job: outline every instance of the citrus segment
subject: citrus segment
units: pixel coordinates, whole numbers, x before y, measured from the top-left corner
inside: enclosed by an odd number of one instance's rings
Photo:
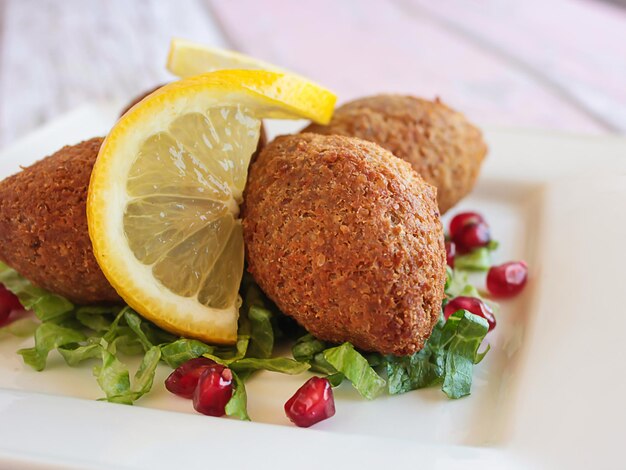
[[[161,88],[128,111],[113,128],[101,147],[92,175],[87,204],[89,229],[96,257],[105,275],[127,303],[147,318],[175,333],[219,344],[231,344],[236,340],[239,300],[238,289],[243,271],[244,253],[242,230],[239,214],[250,159],[257,146],[262,117],[314,118],[319,121],[330,118],[328,92],[298,78],[273,72],[230,70],[184,79]]]

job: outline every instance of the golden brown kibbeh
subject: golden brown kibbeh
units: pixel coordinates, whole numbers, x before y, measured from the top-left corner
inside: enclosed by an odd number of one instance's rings
[[[103,139],[93,138],[75,145],[64,147],[52,155],[0,182],[0,259],[35,284],[80,304],[121,300],[102,273],[94,257],[88,233],[86,213],[86,199],[91,172]]]
[[[408,164],[377,145],[357,138],[308,134],[280,137],[268,145],[252,165],[245,194],[243,225],[249,271],[263,290],[283,312],[291,316],[316,337],[333,342],[349,341],[361,349],[399,355],[412,354],[422,348],[440,314],[446,274],[446,263],[443,230],[436,201],[436,189],[419,177]]]
[[[313,124],[302,131],[331,135],[338,135],[358,137],[378,144],[409,163],[427,182],[437,187],[439,208],[443,214],[472,190],[487,152],[487,147],[478,128],[473,125],[460,113],[453,110],[437,99],[432,101],[401,95],[378,95],[359,99],[345,104],[336,110],[330,123],[326,126]]]

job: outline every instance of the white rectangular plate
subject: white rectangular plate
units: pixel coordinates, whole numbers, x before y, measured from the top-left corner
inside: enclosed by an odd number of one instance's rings
[[[101,396],[88,364],[71,370],[54,353],[45,372],[37,373],[25,366],[15,351],[33,341],[0,336],[0,468],[205,468],[220,465],[266,468],[323,467],[340,465],[374,467],[409,464],[411,468],[598,468],[622,466],[621,449],[626,419],[623,334],[626,323],[619,296],[623,277],[626,222],[626,140],[619,138],[596,138],[494,129],[485,133],[491,150],[474,193],[452,212],[471,208],[485,214],[500,245],[496,262],[525,258],[530,265],[530,280],[524,294],[514,300],[501,303],[497,329],[487,337],[492,350],[476,369],[472,396],[451,402],[436,388],[366,402],[346,383],[335,391],[337,416],[308,430],[294,428],[283,414],[282,405],[305,379],[262,372],[247,385],[251,423],[195,415],[190,402],[168,394],[162,384],[169,371],[164,366],[158,369],[153,391],[132,407],[94,401]],[[86,106],[39,130],[0,154],[0,179],[66,145],[108,132],[119,106]],[[267,124],[271,135],[297,130],[300,124],[271,122]]]

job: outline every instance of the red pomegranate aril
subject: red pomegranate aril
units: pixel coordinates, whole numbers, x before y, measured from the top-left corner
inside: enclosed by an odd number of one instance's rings
[[[11,292],[4,287],[4,285],[0,284],[0,324],[4,323],[8,318],[10,314],[13,310],[22,310],[23,308],[17,297]]]
[[[213,360],[203,357],[199,357],[187,361],[174,370],[168,377],[165,382],[166,389],[170,392],[185,398],[192,398],[201,375],[207,368],[216,364]]]
[[[474,212],[464,212],[458,214],[451,219],[449,226],[449,236],[454,239],[457,233],[459,233],[460,229],[466,226],[472,224],[483,223],[487,224],[485,220],[481,214]]]
[[[446,255],[446,260],[447,264],[450,268],[454,268],[454,258],[456,254],[456,244],[452,241],[446,241],[445,243]]]
[[[225,408],[232,396],[233,392],[233,376],[231,370],[220,364],[215,364],[205,369],[201,375],[193,395],[193,406],[196,411],[209,416],[219,417],[225,415]]]
[[[465,253],[481,247],[487,246],[491,240],[490,230],[487,224],[483,222],[467,224],[459,230],[453,239],[458,250]]]
[[[460,296],[449,301],[444,308],[444,316],[447,320],[451,315],[460,310],[464,310],[484,318],[489,323],[489,331],[493,330],[496,325],[496,320],[492,310],[486,303],[479,299],[474,297]]]
[[[317,377],[312,377],[299,388],[296,392],[284,405],[285,413],[290,420],[299,427],[309,427],[319,422],[334,416],[335,412],[335,406],[333,393],[331,385],[328,379]]]
[[[487,288],[491,294],[495,297],[505,298],[514,296],[520,293],[526,285],[528,273],[527,264],[523,261],[506,262],[501,265],[491,267],[487,275],[486,284]]]

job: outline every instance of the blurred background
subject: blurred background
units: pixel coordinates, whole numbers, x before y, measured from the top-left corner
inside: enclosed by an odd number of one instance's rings
[[[544,129],[595,134],[626,133],[626,0],[296,0],[0,0],[1,30],[0,75],[0,145],[4,146],[62,113],[91,102],[125,101],[144,90],[173,78],[164,69],[169,40],[174,36],[241,51],[305,75],[335,90],[341,102],[364,95],[390,91],[430,98],[437,96],[482,125]]]

